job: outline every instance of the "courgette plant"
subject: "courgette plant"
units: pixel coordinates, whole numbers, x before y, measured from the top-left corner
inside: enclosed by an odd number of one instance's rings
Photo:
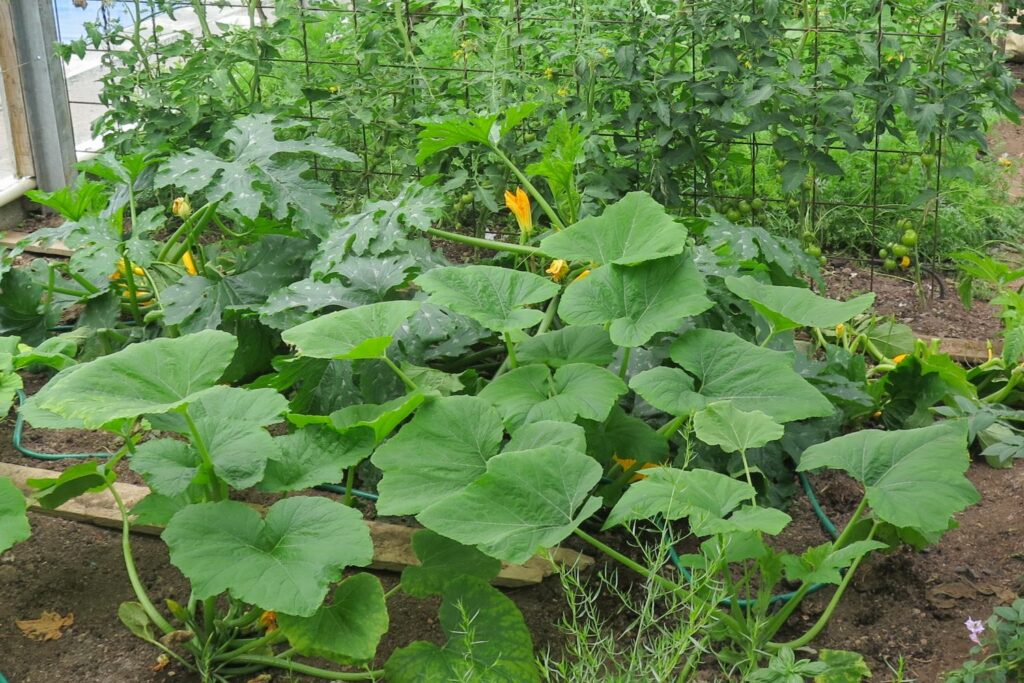
[[[591,271],[581,279],[553,279],[496,264],[432,268],[414,280],[427,299],[401,298],[348,308],[312,318],[281,333],[300,358],[386,366],[401,386],[383,403],[353,403],[323,416],[293,412],[286,397],[272,389],[219,385],[236,349],[235,337],[217,330],[145,342],[61,372],[25,405],[25,417],[35,425],[101,429],[121,436],[124,445],[107,463],[78,465],[54,479],[35,482],[37,503],[53,507],[86,490],[110,490],[122,511],[124,559],[137,600],[121,606],[121,617],[132,631],[205,680],[222,680],[263,666],[335,679],[538,681],[529,632],[513,602],[488,585],[502,562],[521,563],[572,536],[666,589],[700,600],[683,573],[673,576],[636,562],[595,531],[595,525],[684,523],[701,542],[700,552],[679,558],[682,567],[733,565],[719,577],[733,592],[732,604],[716,607],[717,631],[754,668],[763,653],[803,646],[821,632],[866,555],[906,542],[920,546],[936,541],[977,494],[967,480],[966,426],[956,420],[911,430],[856,432],[800,449],[799,470],[843,470],[863,487],[863,498],[837,539],[795,555],[777,552],[765,541],[788,525],[789,515],[760,501],[755,453],[802,422],[836,415],[837,407],[795,370],[792,331],[803,326],[834,327],[867,309],[871,296],[842,303],[769,281],[764,265],[747,271],[711,258],[695,261],[699,249],[689,231],[647,195],[634,192],[604,211],[542,237],[537,247],[509,245]],[[377,513],[414,516],[423,527],[412,543],[423,564],[405,571],[396,589],[414,596],[440,595],[445,646],[420,641],[396,649],[379,670],[369,668],[388,622],[387,595],[376,577],[351,571],[370,562],[373,550],[367,526],[351,503],[359,463],[368,458],[381,472]],[[396,338],[425,305],[468,316],[508,351],[494,377],[467,384],[405,362]],[[163,525],[171,561],[192,584],[188,599],[158,605],[141,582],[132,559],[129,530],[139,523]],[[783,643],[775,637],[810,590],[819,583],[838,585],[826,609],[808,630]],[[288,494],[344,480],[343,500],[290,494],[261,511],[231,497],[244,489]],[[150,484],[152,494],[127,511],[112,484],[123,459]],[[3,486],[6,544],[24,537],[24,500]],[[769,589],[784,578],[798,585],[792,597],[778,613],[768,614]],[[342,672],[296,661],[301,654],[325,658],[348,667]],[[751,610],[738,602],[757,584],[762,606]],[[720,472],[693,464],[715,458],[738,465]],[[680,666],[683,680],[701,664],[696,654]],[[267,428],[287,418],[291,432],[272,437]]]

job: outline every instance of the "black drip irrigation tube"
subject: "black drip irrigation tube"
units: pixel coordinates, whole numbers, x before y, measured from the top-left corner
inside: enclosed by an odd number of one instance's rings
[[[39,453],[24,446],[22,439],[24,427],[24,420],[21,411],[17,409],[12,437],[12,445],[17,452],[27,457],[41,460],[54,461],[73,459],[106,458],[111,454],[103,453],[53,454]],[[822,508],[810,482],[806,475],[800,471],[797,475],[819,523],[828,536],[834,541],[839,535],[837,528]],[[688,580],[692,580],[692,575],[682,564],[680,557],[674,546],[669,547],[669,559],[676,569]],[[344,495],[347,488],[336,484],[323,484],[313,488],[319,490]],[[770,604],[778,604],[787,602],[795,596],[795,590],[775,595],[770,600]],[[354,496],[371,501],[379,499],[377,494],[353,488],[348,490]],[[755,604],[756,600],[743,599],[735,600],[728,598],[721,603],[725,605],[749,606]],[[811,586],[809,593],[820,591],[831,584],[817,583]],[[26,399],[26,394],[21,390],[17,390],[19,408]],[[0,673],[0,683],[7,682]]]

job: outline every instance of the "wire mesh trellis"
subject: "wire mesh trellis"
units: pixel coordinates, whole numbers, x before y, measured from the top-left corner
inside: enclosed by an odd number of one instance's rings
[[[496,109],[527,99],[543,101],[542,111],[551,116],[564,108],[585,124],[607,166],[595,163],[609,185],[591,194],[595,203],[627,189],[646,189],[674,208],[703,212],[759,202],[768,208],[744,221],[774,223],[793,233],[810,231],[827,250],[832,227],[843,221],[857,223],[873,284],[878,247],[898,237],[900,220],[909,216],[922,234],[919,257],[934,264],[940,257],[944,157],[952,117],[947,106],[946,71],[956,59],[989,58],[976,35],[967,56],[952,52],[974,28],[959,26],[975,4],[965,0],[932,2],[785,0],[570,0],[337,0],[261,3],[189,1],[172,4],[155,0],[104,0],[100,31],[107,39],[84,53],[115,54],[119,47],[108,38],[118,20],[147,29],[153,52],[170,69],[184,57],[162,55],[174,30],[196,29],[194,18],[231,34],[230,21],[252,32],[275,26],[276,48],[260,55],[253,70],[262,69],[259,106],[300,101],[303,114],[325,134],[362,156],[359,169],[317,164],[316,173],[333,179],[342,191],[369,195],[425,171],[415,163],[415,118]],[[811,104],[809,110],[771,111],[782,124],[754,125],[752,112],[768,111],[763,103],[801,97]],[[707,101],[775,78],[774,91],[743,91],[731,101],[733,119],[716,121],[724,109]],[[469,158],[464,168],[477,184],[499,197],[502,182]],[[811,180],[796,189],[780,180],[798,155]],[[928,133],[901,140],[894,126],[915,127],[911,114],[932,118]],[[828,108],[833,102],[856,120],[845,137],[828,134],[828,125],[842,127],[842,118]],[[516,142],[526,156],[537,151],[536,132],[526,128]],[[72,98],[73,105],[103,107],[101,99]],[[895,179],[890,174],[911,164],[916,166]],[[802,135],[801,150],[784,148]],[[924,65],[901,66],[916,59]]]

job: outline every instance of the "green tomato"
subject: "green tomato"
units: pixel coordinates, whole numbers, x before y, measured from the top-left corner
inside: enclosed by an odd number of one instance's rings
[[[901,242],[904,246],[909,247],[914,247],[918,242],[918,236],[916,232],[912,229],[907,229],[903,234],[901,238]]]
[[[788,205],[790,209],[798,209],[800,206],[800,201],[795,198],[790,198],[788,202]]]
[[[524,135],[524,140],[527,142],[531,142],[536,140],[536,134],[532,132],[526,132]]]
[[[896,244],[892,249],[892,253],[895,258],[900,259],[905,256],[909,253],[907,247],[902,244]]]
[[[901,162],[896,165],[895,169],[898,174],[904,175],[910,172],[911,168],[910,163]]]
[[[878,253],[879,258],[884,259],[888,258],[888,250],[885,248],[881,248]]]
[[[815,242],[817,237],[815,233],[809,230],[805,230],[802,234],[802,239],[806,242],[811,243]]]
[[[913,222],[909,219],[902,219],[898,224],[898,229],[905,231],[911,230],[913,227]]]
[[[816,258],[820,258],[822,254],[819,246],[814,244],[807,246],[804,251],[810,256]]]
[[[731,222],[735,223],[739,221],[742,217],[741,212],[734,208],[730,209],[726,212],[726,218]]]
[[[809,176],[803,180],[802,186],[804,190],[808,191],[812,190],[813,186],[813,181]]]
[[[739,212],[745,216],[750,214],[752,210],[751,204],[745,200],[741,200],[738,205]]]
[[[922,164],[927,168],[933,167],[936,162],[936,158],[935,155],[928,153],[930,154],[923,154],[920,158]]]
[[[822,265],[826,265],[827,263],[827,258],[823,255],[819,257],[819,264]]]
[[[895,260],[891,259],[885,259],[883,265],[884,269],[888,271],[892,271],[896,269],[897,265]]]
[[[470,192],[466,192],[461,196],[460,201],[465,205],[471,204],[475,196]]]
[[[750,203],[751,208],[755,211],[760,211],[764,208],[765,204],[764,200],[759,197],[755,197],[757,198],[752,199]]]

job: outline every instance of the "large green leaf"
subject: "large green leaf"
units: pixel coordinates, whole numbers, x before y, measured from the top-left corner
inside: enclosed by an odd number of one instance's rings
[[[361,427],[372,430],[377,443],[382,442],[388,435],[423,403],[425,396],[418,391],[397,398],[383,404],[359,404],[346,407],[332,413],[329,417],[329,422],[334,429],[342,432]]]
[[[264,428],[239,420],[219,417],[205,417],[195,420],[197,432],[208,452],[217,476],[235,488],[242,489],[255,485],[263,478],[267,460],[278,455],[278,447],[276,442]]]
[[[649,519],[660,516],[670,521],[702,512],[709,513],[718,518],[723,518],[735,509],[742,502],[751,498],[755,492],[748,484],[719,473],[703,469],[685,470],[661,467],[645,470],[645,478],[631,485],[611,511],[605,525],[606,529],[630,520]]]
[[[452,396],[437,399],[424,404],[413,419],[392,438],[381,446],[372,457],[372,463],[384,472],[379,487],[378,513],[388,515],[415,514],[433,503],[463,488],[485,472],[487,460],[498,453],[504,434],[500,415],[491,405],[478,397]]]
[[[557,544],[600,507],[601,499],[588,495],[603,474],[600,465],[589,456],[555,447],[542,447],[534,450],[502,453],[488,460],[486,474],[459,491],[427,508],[416,517],[426,528],[468,545],[475,545],[488,555],[512,563],[523,563],[540,550]]]
[[[614,406],[604,422],[584,421],[583,426],[586,431],[587,446],[586,451],[603,462],[609,463],[613,457],[647,463],[660,463],[665,461],[669,454],[669,446],[667,438],[659,433],[644,421],[626,413],[620,406]]]
[[[193,400],[198,393],[213,386],[230,363],[236,346],[236,338],[225,332],[209,330],[176,338],[163,338],[131,345],[118,353],[102,357],[81,366],[61,379],[58,391],[49,392],[39,407],[64,417],[81,419],[86,427],[97,428],[113,420],[167,412]]]
[[[47,509],[56,509],[68,501],[85,493],[97,492],[109,487],[116,477],[114,472],[102,468],[99,462],[93,460],[69,466],[60,472],[59,476],[51,478],[28,479],[27,484],[39,491],[32,496],[40,506]]]
[[[130,460],[131,468],[139,474],[153,491],[164,496],[171,497],[176,496],[186,491],[198,472],[201,461],[199,456],[191,445],[183,441],[169,439],[152,439],[137,446],[135,453]]]
[[[877,518],[898,527],[915,529],[927,534],[947,530],[953,515],[979,500],[979,495],[964,474],[969,465],[966,424],[958,421],[948,421],[924,428],[891,432],[866,430],[843,436],[809,447],[801,456],[798,470],[805,471],[825,467],[844,470],[864,485],[869,505]]]
[[[442,648],[424,641],[417,641],[394,652],[385,664],[385,675],[388,683],[432,683],[470,681],[482,683],[534,683],[540,680],[530,635],[520,611],[510,599],[478,578],[466,577],[452,584],[446,592],[440,610],[440,622],[449,640]]]
[[[271,611],[309,617],[321,606],[330,584],[340,579],[344,567],[368,565],[372,559],[373,548],[368,529],[358,511],[325,498],[293,497],[281,500],[270,507],[264,520],[254,508],[240,502],[225,501],[187,506],[172,517],[162,536],[169,549],[171,562],[189,579],[197,598],[204,599],[227,591],[235,598]]]
[[[275,124],[273,114],[251,114],[235,121],[223,138],[228,147],[226,157],[221,157],[203,148],[194,148],[174,156],[163,165],[157,175],[156,187],[172,185],[193,193],[202,192],[208,201],[218,201],[222,207],[252,219],[259,215],[262,206],[266,206],[275,218],[283,221],[292,211],[303,229],[322,228],[331,222],[330,209],[338,202],[329,185],[310,176],[311,166],[308,161],[296,159],[294,155],[314,154],[346,162],[358,162],[358,157],[326,140],[306,133],[301,140],[277,140],[277,131],[287,126]]]
[[[785,429],[761,411],[739,411],[730,400],[712,403],[694,415],[693,422],[696,436],[705,443],[719,447],[726,452],[739,452],[743,453],[752,448],[758,448],[781,438]]]
[[[497,332],[509,332],[526,328],[540,323],[544,312],[524,307],[546,301],[554,296],[559,290],[559,286],[546,278],[513,269],[481,265],[437,268],[420,275],[414,282],[430,294],[430,301],[472,318],[487,328]]]
[[[672,367],[660,366],[635,375],[630,381],[630,388],[655,408],[668,414],[678,416],[689,415],[707,404],[707,399],[696,392],[693,378],[681,369]]]
[[[581,452],[585,452],[587,448],[586,434],[583,427],[576,424],[549,420],[543,420],[527,424],[514,432],[503,450],[514,451],[528,450],[545,446],[555,446],[569,450]]]
[[[727,332],[708,329],[696,329],[687,332],[672,345],[670,353],[673,360],[700,381],[699,394],[709,401],[732,400],[738,410],[761,410],[778,422],[786,422],[813,417],[824,417],[832,415],[835,409],[824,396],[794,371],[792,354],[759,347]],[[681,385],[680,390],[688,389]]]
[[[415,122],[423,128],[418,135],[420,141],[416,159],[418,165],[439,152],[462,144],[471,142],[490,146],[497,145],[501,138],[536,110],[540,103],[524,102],[507,108],[501,124],[498,123],[499,114],[482,114],[468,117],[460,114],[434,119],[420,119]]]
[[[540,244],[541,250],[550,256],[567,260],[590,262],[599,265],[609,264],[630,265],[683,253],[687,245],[687,230],[646,192],[631,192],[614,204],[608,206],[600,216],[587,217],[566,229],[546,237]]]
[[[26,501],[20,490],[7,477],[0,477],[0,553],[4,552],[17,543],[25,540],[30,537],[31,531],[26,512]]]
[[[588,364],[571,364],[562,366],[552,374],[546,366],[534,365],[520,367],[497,378],[480,392],[479,396],[496,406],[510,432],[525,424],[541,420],[573,422],[577,417],[599,421],[604,420],[620,395],[627,391],[626,385],[614,374],[602,368]]]
[[[305,617],[280,614],[277,620],[278,626],[293,647],[302,655],[320,657],[344,664],[369,661],[373,658],[381,638],[388,630],[389,618],[383,589],[379,579],[371,574],[359,573],[344,580],[336,588],[330,605],[321,606],[312,616]]]
[[[475,548],[464,545],[428,530],[416,531],[412,538],[412,547],[421,564],[406,567],[402,572],[401,583],[403,592],[416,597],[426,597],[437,594],[442,594],[455,582],[468,575],[489,582],[497,576],[501,568],[501,562],[480,552]]]
[[[648,262],[632,267],[609,265],[598,268],[587,277],[570,285],[565,291],[559,309],[559,315],[570,325],[610,324],[609,331],[611,339],[618,346],[635,347],[647,343],[656,333],[671,331],[680,327],[686,318],[703,312],[713,305],[706,296],[702,277],[688,254]]]
[[[258,485],[261,490],[276,492],[299,491],[326,483],[334,483],[340,481],[346,468],[357,464],[370,455],[375,444],[372,432],[366,428],[354,428],[341,434],[327,427],[308,426],[293,433],[275,438],[276,449],[267,461],[263,479]]]
[[[610,339],[608,332],[600,324],[590,326],[573,326],[531,337],[518,344],[515,351],[518,359],[521,364],[544,363],[554,368],[573,363],[588,363],[600,366],[608,366],[614,359],[617,347]]]
[[[875,294],[868,293],[846,301],[833,300],[818,295],[806,288],[765,284],[749,276],[724,278],[726,285],[734,294],[748,301],[770,324],[775,333],[804,326],[824,328],[830,328],[847,321],[868,309],[873,303]]]
[[[395,333],[420,307],[420,303],[411,301],[395,301],[378,303],[335,312],[296,326],[282,333],[282,340],[296,347],[300,355],[317,358],[334,359],[369,359],[383,356]]]

